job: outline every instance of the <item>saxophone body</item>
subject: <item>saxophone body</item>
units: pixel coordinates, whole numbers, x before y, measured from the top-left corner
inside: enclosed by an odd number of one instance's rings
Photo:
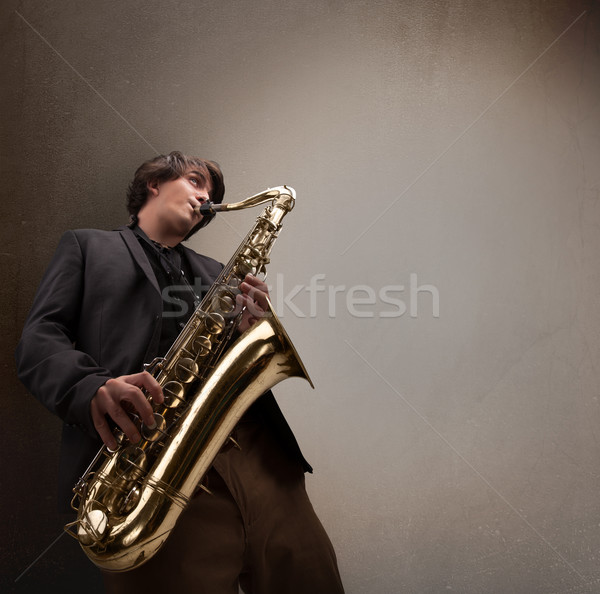
[[[74,489],[73,508],[77,510],[77,519],[65,527],[66,531],[77,538],[88,557],[97,565],[106,571],[127,571],[139,566],[152,557],[163,545],[189,501],[201,484],[201,480],[238,421],[251,404],[267,390],[288,377],[302,377],[312,383],[293,345],[271,306],[264,316],[241,335],[237,331],[241,313],[236,313],[236,296],[240,291],[238,287],[247,273],[265,274],[271,248],[282,226],[282,218],[294,207],[295,191],[283,185],[234,204],[208,205],[216,210],[233,210],[270,202],[197,308],[164,358],[153,361],[149,369],[163,389],[164,404],[153,404],[155,427],[149,427],[133,416],[143,439],[132,445],[120,431],[115,452],[103,447]]]

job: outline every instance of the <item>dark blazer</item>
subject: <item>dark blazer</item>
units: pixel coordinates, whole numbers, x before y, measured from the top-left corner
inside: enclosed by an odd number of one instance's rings
[[[68,231],[63,236],[41,282],[16,351],[18,376],[29,391],[64,422],[61,449],[59,492],[62,499],[70,500],[70,491],[101,445],[90,415],[90,402],[95,393],[109,378],[138,372],[157,355],[162,321],[162,297],[153,270],[141,245],[131,229],[124,227],[115,231],[87,230]],[[304,465],[305,470],[312,470],[302,456],[295,439],[272,395],[269,391],[259,399],[258,406],[279,438],[284,448]],[[194,275],[204,285],[210,286],[223,267],[219,262],[183,247]]]

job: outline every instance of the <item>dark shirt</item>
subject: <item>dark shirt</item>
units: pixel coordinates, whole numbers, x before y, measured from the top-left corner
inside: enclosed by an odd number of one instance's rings
[[[199,303],[202,296],[199,292],[202,280],[193,278],[192,270],[183,250],[179,244],[172,248],[164,247],[150,239],[140,227],[136,226],[133,230],[146,254],[154,272],[163,297],[163,312],[158,354],[164,356],[177,337]]]

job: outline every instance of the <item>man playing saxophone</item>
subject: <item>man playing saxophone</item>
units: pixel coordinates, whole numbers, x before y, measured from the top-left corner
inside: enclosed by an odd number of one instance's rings
[[[140,442],[142,429],[157,427],[153,406],[163,404],[166,395],[154,376],[143,370],[144,365],[166,354],[202,298],[224,266],[181,244],[210,221],[210,216],[200,214],[198,206],[206,202],[221,203],[224,193],[223,173],[215,162],[175,152],[149,160],[139,167],[128,191],[129,225],[115,231],[81,230],[65,232],[42,280],[16,352],[19,376],[28,389],[51,411],[63,419],[60,487],[65,500],[103,441],[109,451],[117,448],[120,433],[132,444]],[[333,548],[305,493],[304,472],[311,471],[270,390],[252,403],[232,432],[232,439],[223,446],[162,548],[143,565],[122,573],[103,572],[107,592],[142,592],[161,587],[176,592],[237,593],[239,585],[246,593],[273,594],[334,594],[343,590]],[[241,310],[238,332],[242,333],[256,323],[268,307],[267,284],[248,274],[239,285],[236,303]]]

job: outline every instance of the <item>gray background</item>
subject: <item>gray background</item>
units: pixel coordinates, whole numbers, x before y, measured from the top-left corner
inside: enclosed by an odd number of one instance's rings
[[[124,191],[137,164],[157,153],[177,149],[217,160],[225,170],[228,202],[286,182],[298,191],[298,203],[274,249],[270,275],[274,301],[317,387],[314,392],[301,380],[288,380],[275,392],[316,472],[307,479],[310,496],[334,543],[348,593],[579,593],[600,591],[600,403],[599,399],[600,181],[600,19],[597,4],[583,1],[287,1],[194,2],[190,0],[5,2],[2,11],[2,353],[2,575],[8,591],[96,591],[85,584],[91,570],[68,537],[62,538],[14,585],[14,581],[59,534],[64,519],[56,513],[56,468],[60,423],[24,392],[15,377],[12,353],[39,279],[64,229],[78,227],[114,228],[125,222]],[[192,241],[192,246],[226,262],[258,212],[244,211],[219,220]],[[307,289],[316,274],[323,289],[312,296]],[[346,299],[367,301],[350,309]],[[421,289],[410,292],[411,277]]]

